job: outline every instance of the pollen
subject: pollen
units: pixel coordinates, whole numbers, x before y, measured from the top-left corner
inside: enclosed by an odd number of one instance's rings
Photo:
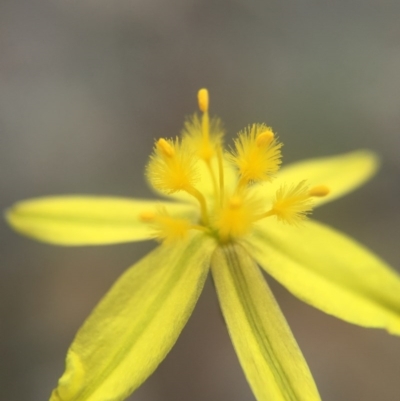
[[[204,133],[204,125],[202,121],[203,117],[200,117],[196,113],[185,121],[182,133],[183,138],[190,143],[190,147],[195,150],[196,155],[201,159],[207,162],[212,160],[212,159],[217,153],[217,149],[222,146],[222,139],[224,135],[224,128],[219,118],[212,117],[208,123],[208,132],[206,136]]]
[[[241,184],[247,184],[253,182],[257,182],[270,181],[278,171],[281,163],[281,148],[283,145],[276,139],[274,134],[270,128],[263,124],[253,124],[239,133],[238,137],[235,141],[235,148],[228,154],[228,158],[234,166],[236,166],[240,175]]]
[[[300,183],[291,186],[285,185],[281,186],[278,190],[271,210],[268,214],[272,215],[276,215],[279,221],[280,221],[294,225],[299,225],[312,210],[313,204],[310,193],[310,190],[305,181],[301,181]]]
[[[184,141],[161,138],[156,142],[153,153],[147,166],[146,173],[148,179],[153,187],[167,194],[171,194],[178,191],[185,190],[192,187],[197,180],[198,176],[197,177],[196,161],[193,157],[193,151],[186,145]]]

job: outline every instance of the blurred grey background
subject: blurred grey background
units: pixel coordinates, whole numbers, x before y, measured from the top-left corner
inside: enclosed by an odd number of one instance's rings
[[[99,194],[145,197],[152,196],[143,177],[143,169],[155,137],[176,135],[182,127],[183,118],[196,110],[196,91],[205,85],[210,90],[212,111],[222,117],[230,137],[251,122],[265,122],[276,130],[284,144],[284,163],[315,156],[329,155],[361,148],[374,149],[382,158],[382,170],[369,184],[349,196],[316,211],[314,217],[353,235],[399,270],[400,72],[400,3],[395,0],[346,1],[146,0],[0,0],[0,196],[1,210],[21,199],[53,194]],[[119,274],[155,246],[149,243],[87,248],[63,248],[37,243],[12,232],[3,221],[0,225],[0,399],[6,401],[45,401],[63,370],[65,353],[78,327]],[[400,399],[400,339],[380,331],[363,329],[340,321],[306,306],[268,279],[308,361],[324,401],[391,401]],[[145,384],[129,399],[137,401],[225,400],[238,401],[254,399],[243,376],[221,318],[213,287],[209,281],[192,317],[172,352]]]

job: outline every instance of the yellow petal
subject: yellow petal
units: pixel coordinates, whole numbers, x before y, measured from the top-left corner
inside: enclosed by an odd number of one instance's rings
[[[290,330],[277,304],[258,267],[242,247],[235,245],[227,245],[216,250],[211,261],[211,268],[222,310],[235,348],[248,381],[258,401],[314,401],[321,400],[306,363]]]
[[[172,347],[190,315],[202,289],[209,268],[210,258],[213,248],[213,242],[201,233],[175,246],[162,245],[129,269],[114,285],[82,326],[68,352],[66,370],[52,394],[51,401],[112,401],[123,400],[143,382],[155,369]]]
[[[313,204],[316,206],[329,202],[344,195],[360,186],[374,175],[378,167],[378,158],[374,153],[367,150],[361,150],[336,156],[319,158],[307,160],[290,165],[281,169],[276,178],[271,185],[258,185],[254,189],[258,194],[266,199],[272,199],[277,190],[281,184],[293,184],[305,180],[310,187],[319,185],[323,185],[329,187],[329,195],[322,197],[313,199]]]
[[[11,226],[18,231],[35,239],[59,245],[88,245],[117,243],[150,239],[153,230],[150,225],[140,219],[140,213],[148,211],[152,211],[160,206],[164,206],[172,216],[180,217],[189,216],[195,212],[191,205],[186,205],[144,200],[133,200],[121,198],[85,196],[62,196],[58,197],[47,197],[23,201],[16,204],[6,212],[6,217]]]
[[[271,220],[255,232],[251,242],[255,247],[253,256],[263,268],[295,295],[304,301],[326,312],[349,322],[368,327],[384,328],[393,334],[400,335],[400,277],[380,259],[358,243],[333,229],[312,221],[306,221],[301,227],[283,226]]]

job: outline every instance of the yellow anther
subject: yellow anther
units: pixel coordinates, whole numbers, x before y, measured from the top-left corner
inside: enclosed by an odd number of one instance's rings
[[[173,147],[163,138],[162,138],[158,140],[156,144],[157,149],[165,156],[168,157],[173,157],[175,152],[174,151]]]
[[[154,220],[156,216],[154,212],[152,211],[144,211],[139,214],[140,221],[141,220],[145,222],[149,222],[154,221]]]
[[[256,145],[259,147],[266,147],[270,145],[274,138],[274,133],[271,131],[273,130],[267,130],[258,135],[256,139]]]
[[[328,187],[324,185],[313,186],[309,191],[309,196],[314,197],[323,197],[329,194],[330,191]]]
[[[198,91],[198,102],[199,108],[202,112],[206,112],[208,111],[209,103],[209,97],[208,90],[204,88],[203,88]]]

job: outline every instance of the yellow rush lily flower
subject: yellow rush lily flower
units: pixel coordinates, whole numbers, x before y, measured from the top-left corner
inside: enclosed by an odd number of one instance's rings
[[[269,126],[255,123],[240,132],[231,149],[223,152],[223,130],[219,119],[208,117],[209,102],[207,89],[201,89],[198,94],[200,114],[188,119],[179,138],[157,140],[146,170],[148,181],[156,191],[174,198],[175,202],[87,196],[67,196],[42,198],[20,202],[7,211],[7,220],[17,231],[42,241],[65,246],[97,245],[154,239],[162,242],[157,248],[126,271],[101,301],[79,331],[67,354],[66,369],[51,397],[51,401],[102,401],[123,400],[147,379],[171,349],[192,312],[210,269],[227,326],[244,372],[258,401],[313,401],[321,400],[311,374],[294,338],[258,266],[262,268],[300,299],[332,315],[361,326],[385,329],[393,334],[400,334],[400,281],[395,272],[382,261],[352,239],[325,225],[305,219],[312,209],[345,194],[360,185],[373,175],[377,167],[377,159],[373,153],[363,150],[339,156],[311,160],[280,169],[282,144]]]

